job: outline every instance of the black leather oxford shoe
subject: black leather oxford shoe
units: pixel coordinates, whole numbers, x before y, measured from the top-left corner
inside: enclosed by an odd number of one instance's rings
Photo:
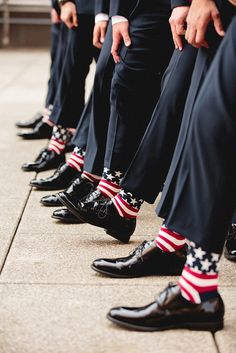
[[[85,222],[98,227],[105,228],[106,233],[119,240],[125,243],[129,242],[130,237],[134,232],[136,225],[136,220],[134,219],[124,218],[119,215],[113,203],[110,199],[103,199],[99,200],[90,202],[74,202],[72,198],[63,199],[61,198],[62,203],[79,219]]]
[[[20,121],[16,122],[15,126],[16,125],[19,128],[31,128],[33,129],[43,118],[43,117],[42,113],[37,113],[32,119],[28,120]]]
[[[154,240],[149,241],[145,241],[136,248],[129,256],[121,258],[109,259],[103,258],[95,260],[91,265],[92,269],[109,277],[124,278],[130,278],[153,275],[180,275],[186,261],[186,247],[173,253],[167,253],[158,248]]]
[[[56,194],[43,197],[40,202],[45,206],[51,206],[53,207],[58,206],[62,206],[63,204],[61,201],[61,197],[71,198],[76,202],[78,203],[80,199],[87,195],[87,192],[91,191],[91,187],[92,189],[96,186],[93,184],[88,181],[88,182],[80,176],[74,180],[71,184],[64,192]]]
[[[80,173],[75,169],[71,167],[66,163],[65,163],[61,165],[57,169],[52,176],[42,179],[34,179],[30,182],[30,186],[34,187],[41,190],[55,190],[64,189],[68,187],[76,177],[77,177],[82,173]]]
[[[45,196],[41,198],[40,203],[44,206],[51,207],[55,207],[62,206],[62,204],[58,197],[58,194],[55,194],[51,195]]]
[[[58,155],[53,151],[47,149],[43,149],[38,156],[34,162],[32,162],[26,163],[22,165],[22,170],[25,171],[33,171],[38,172],[57,168],[61,163],[65,163],[65,155],[63,154]]]
[[[131,307],[119,307],[111,309],[107,316],[108,319],[117,324],[126,328],[142,331],[158,331],[170,329],[179,329],[181,328],[195,330],[208,331],[215,332],[223,328],[224,306],[221,296],[219,294],[213,298],[199,304],[195,304],[188,301],[182,297],[180,289],[178,285],[169,284],[169,285],[158,297],[155,301],[148,305],[139,308]]]
[[[79,224],[84,223],[76,218],[68,209],[64,208],[62,209],[60,209],[53,212],[52,217],[53,218],[58,220],[62,222],[62,223],[73,224]]]
[[[71,188],[69,188],[63,192],[58,193],[58,197],[62,204],[67,207],[67,204],[76,205],[80,202],[80,200],[87,196],[88,195],[93,192],[97,185],[97,184],[91,182],[87,179],[82,177],[78,177],[71,186]]]
[[[231,261],[236,262],[236,224],[232,224],[230,227],[226,241],[225,245],[225,249],[224,254],[227,259]]]
[[[20,132],[16,135],[22,138],[27,140],[42,139],[47,139],[51,138],[52,132],[52,126],[49,125],[41,120],[37,124],[31,131],[27,132]]]

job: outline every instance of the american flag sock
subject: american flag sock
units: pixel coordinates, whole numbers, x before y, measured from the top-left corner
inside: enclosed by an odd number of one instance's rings
[[[85,151],[84,149],[79,147],[75,147],[71,155],[67,161],[67,164],[71,167],[75,169],[80,172],[82,171],[84,163]]]
[[[98,188],[103,194],[104,195],[109,198],[113,198],[120,190],[120,186],[121,180],[123,176],[123,173],[119,171],[111,171],[110,169],[106,168],[104,168],[103,174],[98,186]]]
[[[212,253],[205,251],[200,247],[198,247],[195,243],[191,242],[189,247],[186,264],[184,268],[181,276],[179,281],[179,285],[181,289],[181,293],[184,298],[192,302],[197,304],[207,300],[217,295],[218,289],[218,276],[220,255],[216,253]]]
[[[157,247],[159,247],[162,251],[167,252],[173,252],[183,247],[186,243],[186,238],[179,234],[175,232],[170,230],[163,224],[158,233],[155,240],[156,242]]]
[[[87,179],[92,182],[94,183],[98,183],[101,179],[101,177],[90,173],[86,171],[83,171],[82,176],[83,178]]]
[[[54,126],[53,128],[51,140],[49,142],[48,149],[55,152],[58,155],[62,153],[66,146],[66,145],[70,140],[72,136],[72,135],[67,129],[63,127],[58,125],[59,126]]]
[[[138,198],[133,195],[132,193],[121,190],[112,200],[118,212],[121,217],[130,218],[136,218],[140,209],[142,204],[143,204],[144,200]]]

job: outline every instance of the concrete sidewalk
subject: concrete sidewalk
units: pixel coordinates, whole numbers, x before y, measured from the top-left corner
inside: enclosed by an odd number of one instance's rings
[[[223,352],[232,353],[236,352],[236,300],[235,265],[222,260],[221,287],[226,306],[226,316],[225,329],[215,334],[182,330],[152,333],[144,333],[127,331],[117,328],[106,319],[106,313],[114,305],[140,305],[149,303],[168,282],[177,278],[155,277],[122,280],[111,279],[97,275],[90,268],[91,262],[98,257],[127,255],[135,246],[145,239],[151,239],[162,222],[155,217],[153,205],[145,205],[139,218],[138,225],[131,242],[127,245],[122,245],[105,234],[102,229],[86,225],[62,225],[51,219],[53,209],[40,206],[39,199],[48,193],[31,190],[28,183],[36,174],[22,172],[20,168],[24,162],[33,160],[41,148],[45,146],[46,141],[23,141],[17,138],[14,123],[20,119],[29,118],[42,107],[45,93],[49,63],[48,53],[41,51],[0,51],[0,158],[1,162],[0,177],[1,188],[0,239],[0,353],[150,353],[216,353]],[[40,175],[51,175],[50,171]]]

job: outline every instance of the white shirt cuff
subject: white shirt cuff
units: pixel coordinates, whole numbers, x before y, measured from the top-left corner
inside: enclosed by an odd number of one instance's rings
[[[109,21],[109,16],[106,14],[104,13],[100,13],[96,15],[95,18],[95,23],[97,23],[101,21]]]
[[[120,16],[116,15],[118,16],[113,16],[112,19],[112,25],[123,22],[128,22],[128,19],[122,16]]]

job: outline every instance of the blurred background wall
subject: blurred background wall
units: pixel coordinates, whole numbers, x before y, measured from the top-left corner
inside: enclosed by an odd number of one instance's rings
[[[7,48],[16,47],[33,48],[48,47],[50,40],[50,0],[0,0],[0,48]]]

